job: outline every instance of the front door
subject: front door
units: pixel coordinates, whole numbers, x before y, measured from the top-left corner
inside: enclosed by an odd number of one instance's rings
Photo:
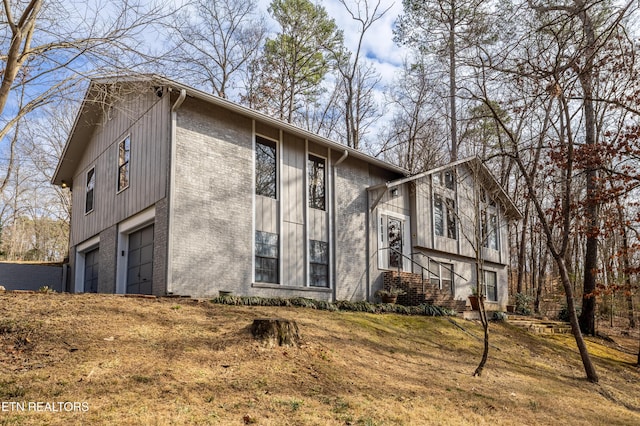
[[[89,293],[97,293],[98,287],[98,270],[99,250],[100,249],[96,248],[84,254],[85,263],[84,264],[84,292]]]
[[[409,232],[410,228],[409,217],[398,213],[387,212],[381,211],[379,218],[380,229],[378,241],[379,246],[378,259],[380,269],[391,269],[407,271],[411,271],[411,254],[410,249],[411,245]]]
[[[132,294],[152,294],[153,256],[154,234],[154,226],[151,225],[129,235],[129,245],[127,269],[127,287],[126,292]]]

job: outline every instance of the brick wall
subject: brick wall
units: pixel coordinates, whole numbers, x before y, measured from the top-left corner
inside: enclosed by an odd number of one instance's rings
[[[390,271],[386,271],[383,276],[383,289],[400,288],[407,293],[399,296],[397,302],[400,304],[408,306],[414,306],[426,303],[449,308],[460,311],[464,310],[466,305],[466,301],[458,300],[454,300],[450,289],[446,288],[439,289],[436,285],[432,285],[427,276],[423,280],[421,274],[417,274],[406,272]]]
[[[170,206],[172,251],[169,289],[175,294],[200,297],[217,295],[219,290],[232,291],[236,294],[249,294],[251,285],[252,247],[254,236],[252,232],[253,208],[252,204],[253,192],[251,121],[218,108],[196,101],[187,101],[178,111],[175,185]]]

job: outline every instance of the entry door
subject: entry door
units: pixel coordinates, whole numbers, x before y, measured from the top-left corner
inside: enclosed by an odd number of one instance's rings
[[[99,250],[100,249],[96,248],[84,254],[85,261],[84,274],[84,292],[89,293],[97,293],[98,287],[98,270]]]
[[[127,271],[127,288],[126,292],[132,294],[152,294],[153,255],[154,233],[154,226],[151,225],[129,235],[129,245]]]
[[[380,224],[378,261],[380,269],[400,269],[404,271],[411,271],[410,250],[411,245],[409,232],[410,228],[409,217],[401,214],[382,212],[379,218]]]

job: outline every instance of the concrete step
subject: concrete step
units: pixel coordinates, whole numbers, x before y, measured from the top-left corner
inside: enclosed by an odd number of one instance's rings
[[[515,315],[508,315],[507,320],[509,323],[534,333],[547,334],[560,334],[571,333],[571,325],[565,322],[548,320]]]

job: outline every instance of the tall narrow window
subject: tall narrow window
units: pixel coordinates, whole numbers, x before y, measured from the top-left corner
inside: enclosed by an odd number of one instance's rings
[[[278,267],[279,261],[278,234],[256,231],[255,240],[255,282],[278,283]]]
[[[309,196],[309,207],[322,210],[325,210],[325,184],[326,180],[325,163],[324,159],[309,154],[308,165],[308,174]]]
[[[442,197],[436,194],[434,197],[434,219],[435,235],[440,236],[444,236],[444,215]]]
[[[87,173],[86,178],[86,192],[85,209],[85,213],[88,213],[94,210],[94,199],[95,177],[95,168],[91,168]]]
[[[272,198],[277,198],[277,170],[276,143],[261,137],[256,136],[255,179],[256,194]]]
[[[455,173],[453,170],[449,170],[444,172],[444,178],[445,186],[447,189],[454,190],[455,186]]]
[[[487,300],[490,301],[497,301],[497,276],[496,272],[492,271],[487,271],[483,271],[485,283]]]
[[[119,143],[118,150],[118,183],[117,188],[119,192],[129,186],[130,154],[130,137],[128,136]]]
[[[456,216],[455,201],[451,199],[446,199],[447,215],[447,237],[451,239],[457,239],[457,231]]]
[[[317,287],[329,287],[329,273],[328,250],[328,243],[322,241],[310,240],[310,247],[309,245],[310,254],[309,258],[310,264],[310,285]]]

